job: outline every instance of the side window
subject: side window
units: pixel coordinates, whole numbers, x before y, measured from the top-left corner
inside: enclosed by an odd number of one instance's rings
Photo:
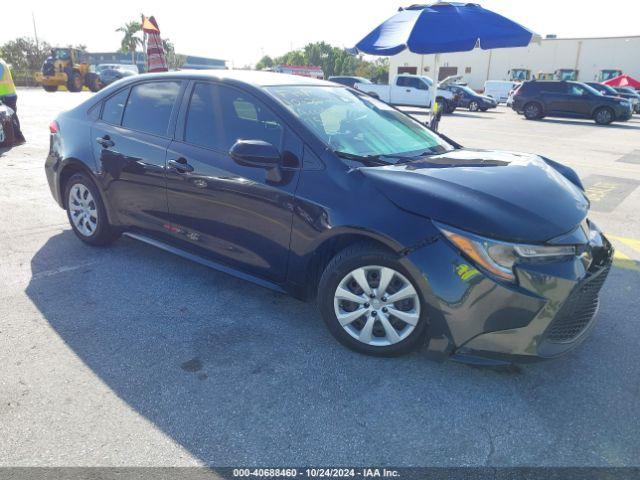
[[[580,86],[575,84],[570,84],[569,87],[569,93],[574,96],[581,96],[585,94],[586,90]]]
[[[408,77],[398,77],[396,83],[397,86],[407,86],[407,83]]]
[[[128,88],[119,92],[107,99],[104,103],[102,114],[102,120],[107,123],[115,125],[120,125],[122,119],[122,115],[129,92]]]
[[[156,135],[166,136],[173,107],[180,90],[180,81],[163,81],[138,84],[133,87],[126,106],[122,123],[124,127]]]
[[[186,119],[184,140],[188,143],[209,148],[220,148],[220,142],[218,138],[218,131],[216,128],[216,116],[214,108],[215,93],[217,89],[216,85],[199,83],[195,85],[190,101]]]
[[[220,124],[222,131],[222,150],[228,151],[237,140],[241,139],[260,140],[268,142],[279,148],[281,147],[284,129],[280,121],[269,109],[256,99],[236,89],[224,86],[218,86],[220,110],[223,120]]]

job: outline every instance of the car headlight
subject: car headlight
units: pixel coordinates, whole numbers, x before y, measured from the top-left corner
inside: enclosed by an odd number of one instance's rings
[[[445,225],[434,222],[438,228],[452,244],[477,265],[501,279],[512,282],[516,279],[512,268],[521,259],[559,258],[576,254],[576,247],[572,245],[539,245],[519,244],[499,241],[483,237]]]

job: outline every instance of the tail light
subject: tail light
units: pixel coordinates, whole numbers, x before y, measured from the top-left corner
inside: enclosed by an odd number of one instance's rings
[[[51,134],[57,134],[59,131],[59,127],[58,123],[54,120],[49,125],[49,129]]]

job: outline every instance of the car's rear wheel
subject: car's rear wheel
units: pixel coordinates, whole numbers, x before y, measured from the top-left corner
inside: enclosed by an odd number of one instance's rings
[[[319,284],[318,301],[323,318],[333,336],[347,347],[365,354],[391,356],[407,353],[419,345],[424,339],[427,323],[420,293],[410,275],[391,252],[372,244],[358,244],[347,248],[336,255],[326,267]]]
[[[74,232],[83,242],[97,246],[107,245],[117,238],[117,233],[109,223],[103,201],[97,188],[91,179],[83,173],[73,174],[65,186],[65,199],[68,219]]]
[[[540,104],[535,102],[530,102],[525,105],[523,111],[524,109],[524,115],[526,119],[531,120],[540,119],[542,116],[542,108]]]
[[[56,85],[43,85],[43,89],[48,92],[55,92],[58,90],[58,86]]]
[[[614,112],[610,108],[606,107],[601,107],[594,112],[594,119],[597,124],[602,125],[607,125],[611,123],[614,119]]]

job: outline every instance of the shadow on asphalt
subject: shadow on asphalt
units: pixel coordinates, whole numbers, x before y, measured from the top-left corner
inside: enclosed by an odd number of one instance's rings
[[[621,129],[640,130],[640,125],[632,124],[615,122],[608,125],[599,125],[592,121],[587,119],[584,121],[573,120],[567,119],[559,119],[543,118],[545,119],[535,120],[536,122],[547,123],[570,125],[577,125],[589,127],[602,128],[614,128]]]
[[[637,394],[638,365],[636,351],[640,342],[638,318],[624,318],[624,312],[638,312],[638,300],[614,285],[629,285],[632,272],[615,268],[605,289],[600,321],[593,334],[578,351],[557,362],[525,366],[511,374],[450,363],[439,364],[428,361],[424,351],[393,359],[371,358],[346,350],[331,338],[314,307],[124,238],[107,249],[84,246],[69,229],[50,238],[32,258],[32,278],[25,292],[49,324],[90,370],[129,406],[203,462],[214,466],[261,465],[362,465],[366,466],[485,465],[629,465],[638,459]]]

